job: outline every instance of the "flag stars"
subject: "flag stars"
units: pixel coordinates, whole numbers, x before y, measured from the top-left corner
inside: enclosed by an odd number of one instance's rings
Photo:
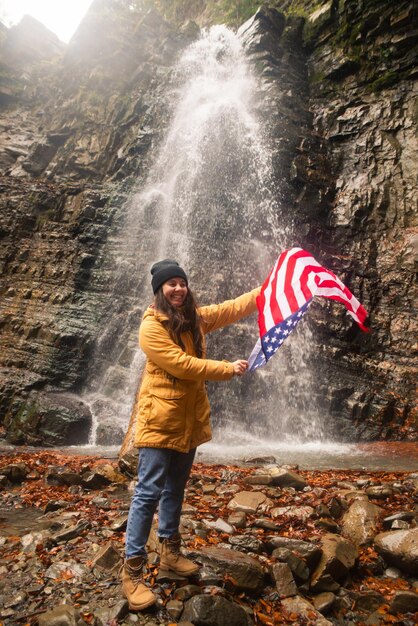
[[[334,295],[329,295],[329,289],[334,294],[336,289],[341,295],[340,300],[344,303],[349,313],[361,327],[367,313],[362,306],[338,278],[331,272],[322,266],[308,253],[300,248],[294,248],[282,252],[262,290],[265,295],[267,287],[272,288],[272,292],[263,309],[258,311],[265,325],[274,319],[273,311],[276,311],[275,326],[269,328],[265,335],[259,339],[254,350],[256,354],[260,348],[260,354],[255,358],[253,367],[262,365],[269,360],[292,332],[306,312],[315,295],[334,298]],[[279,280],[274,291],[273,285],[278,275],[279,269],[287,276],[283,286]],[[297,259],[303,272],[295,276],[292,263]],[[290,313],[286,319],[277,319],[283,309]],[[304,300],[303,305],[297,306],[300,300]],[[307,298],[308,291],[311,291],[311,297]],[[309,282],[310,288],[305,290]],[[278,292],[279,282],[281,287]]]

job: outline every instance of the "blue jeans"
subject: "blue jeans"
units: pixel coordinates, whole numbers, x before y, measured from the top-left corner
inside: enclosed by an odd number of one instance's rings
[[[138,479],[130,507],[126,535],[126,559],[146,554],[145,546],[150,532],[154,514],[159,503],[158,518],[158,535],[163,538],[168,538],[178,533],[185,488],[196,452],[196,448],[184,453],[169,449],[153,448],[141,448],[139,452]]]

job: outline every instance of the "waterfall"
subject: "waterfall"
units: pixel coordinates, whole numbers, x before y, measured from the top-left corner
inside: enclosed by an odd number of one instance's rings
[[[151,301],[149,266],[157,260],[167,257],[176,259],[188,272],[190,285],[202,305],[234,297],[255,287],[263,281],[280,251],[292,244],[280,200],[280,189],[276,189],[267,119],[263,120],[263,96],[256,77],[247,60],[239,37],[224,26],[214,26],[187,48],[177,63],[172,80],[170,126],[144,186],[135,193],[129,205],[125,241],[119,261],[120,279],[135,297],[142,311]],[[215,435],[227,441],[262,439],[277,440],[322,438],[323,432],[316,412],[310,405],[311,376],[306,365],[310,331],[305,320],[266,368],[229,383],[209,384]],[[130,338],[130,351],[134,356],[130,369],[126,367],[126,349],[120,344],[121,359],[106,374],[99,391],[91,396],[91,405],[99,420],[109,411],[117,414],[122,428],[126,428],[144,356],[131,348],[136,335]],[[208,355],[212,358],[233,360],[248,357],[257,338],[257,322],[255,315],[241,323],[208,337]],[[114,324],[104,335],[103,342],[115,330]]]

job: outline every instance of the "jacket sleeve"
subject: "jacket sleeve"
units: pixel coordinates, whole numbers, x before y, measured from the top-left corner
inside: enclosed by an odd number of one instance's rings
[[[176,378],[190,380],[230,380],[233,376],[234,372],[232,363],[225,361],[219,361],[199,358],[190,355],[183,351],[171,338],[168,331],[158,322],[145,320],[141,324],[139,331],[139,343],[141,348],[149,359],[159,367]]]
[[[202,322],[202,329],[204,333],[208,333],[236,322],[249,315],[257,310],[256,299],[260,292],[261,286],[234,299],[225,301],[217,305],[206,306],[199,308],[199,312]]]

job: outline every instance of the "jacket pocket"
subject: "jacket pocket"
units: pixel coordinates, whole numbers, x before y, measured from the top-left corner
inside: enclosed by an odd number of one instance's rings
[[[180,433],[185,430],[186,407],[186,392],[182,390],[167,386],[154,386],[150,389],[151,403],[150,415],[148,425],[151,428],[162,433]]]

